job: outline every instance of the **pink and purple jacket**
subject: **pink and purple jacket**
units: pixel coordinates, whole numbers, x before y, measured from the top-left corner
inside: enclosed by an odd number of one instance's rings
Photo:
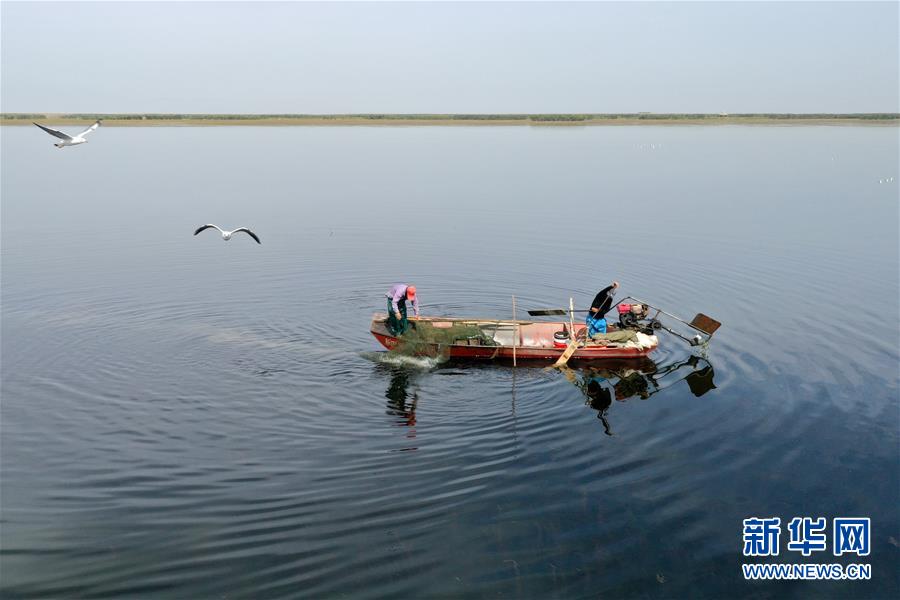
[[[408,285],[399,283],[393,285],[389,290],[385,297],[392,299],[391,300],[392,307],[395,312],[399,312],[398,302],[406,298],[406,292]],[[416,316],[419,316],[418,297],[417,295],[412,301],[412,305]]]

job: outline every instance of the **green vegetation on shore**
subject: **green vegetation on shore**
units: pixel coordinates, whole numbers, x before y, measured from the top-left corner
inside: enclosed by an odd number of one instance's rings
[[[897,123],[900,119],[900,113],[743,113],[739,114],[679,113],[641,113],[549,114],[349,114],[318,115],[310,114],[175,114],[157,113],[135,114],[103,114],[73,113],[68,114],[0,113],[0,123],[5,125],[20,124],[38,120],[51,123],[66,124],[99,119],[124,124],[255,124],[377,124],[381,123],[426,124],[480,123],[525,124],[597,124],[650,122],[655,123],[743,123],[792,122],[884,122]]]

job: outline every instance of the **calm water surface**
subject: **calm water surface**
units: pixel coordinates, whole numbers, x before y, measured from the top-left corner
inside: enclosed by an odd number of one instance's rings
[[[642,127],[102,128],[86,146],[61,150],[34,127],[2,128],[2,459],[0,575],[4,597],[618,597],[896,597],[900,588],[900,415],[898,405],[898,129],[894,127]],[[687,382],[689,348],[669,338],[634,378],[621,369],[562,374],[541,369],[412,361],[384,354],[368,332],[370,314],[383,309],[385,289],[396,280],[417,283],[425,313],[509,318],[514,294],[520,310],[564,305],[571,294],[582,308],[613,278],[629,293],[688,318],[700,310],[724,322],[708,353],[716,387],[698,396]],[[873,522],[870,582],[747,583],[741,578],[741,520],[750,516],[870,516]],[[598,374],[621,386],[608,407],[581,392],[587,378]],[[227,243],[195,226],[252,226],[264,243],[236,237]],[[802,555],[783,551],[779,561],[803,562]],[[816,555],[811,562],[850,562]]]

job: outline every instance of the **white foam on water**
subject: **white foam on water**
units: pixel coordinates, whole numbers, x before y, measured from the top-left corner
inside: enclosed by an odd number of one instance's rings
[[[444,356],[436,357],[414,356],[388,351],[381,352],[365,352],[360,354],[365,358],[373,362],[395,366],[410,367],[423,370],[430,370],[447,360]]]

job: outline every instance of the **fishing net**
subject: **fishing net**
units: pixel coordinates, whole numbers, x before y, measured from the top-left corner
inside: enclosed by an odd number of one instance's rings
[[[410,329],[400,336],[395,351],[405,354],[432,356],[449,352],[448,346],[456,344],[479,346],[494,346],[498,345],[489,332],[474,324],[444,322],[441,327],[435,327],[433,323],[428,321],[410,321]]]
[[[630,330],[620,330],[604,333],[597,333],[592,336],[592,340],[600,342],[613,342],[622,343],[637,340],[637,333]]]

